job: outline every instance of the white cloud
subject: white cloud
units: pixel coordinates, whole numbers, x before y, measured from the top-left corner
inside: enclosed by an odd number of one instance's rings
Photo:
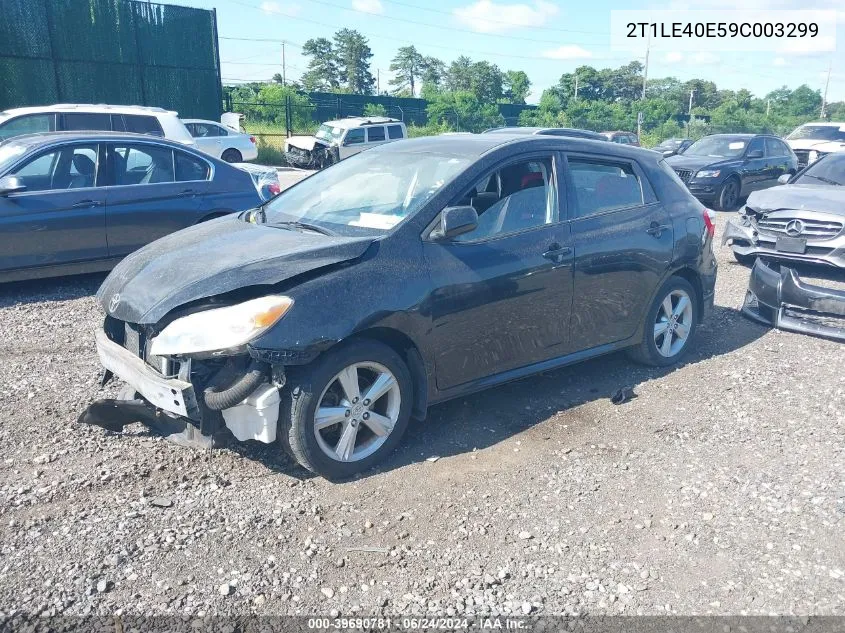
[[[260,9],[267,15],[279,15],[296,16],[300,12],[300,8],[298,5],[291,3],[282,3],[270,0],[266,0],[260,5]]]
[[[553,59],[563,60],[572,59],[580,59],[589,58],[593,56],[591,52],[577,45],[565,45],[555,49],[547,50],[542,53],[543,57]]]
[[[835,38],[831,36],[821,36],[814,38],[809,38],[791,39],[786,42],[781,50],[784,52],[799,55],[811,55],[822,54],[829,55],[828,51],[835,49]]]
[[[477,32],[488,33],[517,29],[521,27],[532,27],[541,26],[558,13],[558,6],[545,0],[534,0],[533,5],[525,4],[502,4],[487,0],[479,0],[467,6],[454,9],[453,13],[460,22]]]
[[[776,57],[772,62],[774,66],[781,67],[787,66],[787,61],[785,58],[781,57]]]
[[[692,57],[692,61],[694,64],[701,65],[718,64],[720,60],[719,56],[713,53],[705,51],[697,53]]]
[[[352,5],[355,10],[367,13],[376,14],[380,14],[384,12],[383,6],[380,0],[353,0]]]
[[[666,54],[664,58],[665,62],[670,64],[682,62],[684,58],[683,54],[679,52],[674,51]]]

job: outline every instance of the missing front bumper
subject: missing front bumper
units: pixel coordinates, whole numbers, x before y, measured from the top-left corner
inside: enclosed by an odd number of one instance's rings
[[[794,331],[841,341],[845,341],[845,291],[815,286],[802,281],[792,268],[781,266],[776,270],[758,258],[752,269],[748,288],[742,309],[743,314],[759,322],[784,330]]]

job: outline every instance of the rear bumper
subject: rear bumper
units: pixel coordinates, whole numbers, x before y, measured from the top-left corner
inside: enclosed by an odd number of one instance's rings
[[[742,313],[753,320],[782,329],[845,341],[845,292],[804,283],[793,269],[783,266],[777,271],[758,258],[751,272],[749,283],[742,309]]]

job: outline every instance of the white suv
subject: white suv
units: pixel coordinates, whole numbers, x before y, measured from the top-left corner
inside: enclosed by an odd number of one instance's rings
[[[784,138],[798,158],[800,169],[829,153],[845,151],[845,122],[812,122],[801,125]]]
[[[407,138],[407,130],[404,123],[396,119],[384,117],[350,117],[340,120],[328,121],[322,124],[314,136],[295,136],[288,138],[285,142],[286,157],[290,163],[303,168],[320,168],[346,158],[370,147]]]
[[[44,132],[82,130],[134,132],[162,137],[194,147],[196,143],[191,135],[176,113],[156,107],[108,105],[72,104],[58,104],[47,106],[18,108],[0,112],[0,141],[19,135]]]

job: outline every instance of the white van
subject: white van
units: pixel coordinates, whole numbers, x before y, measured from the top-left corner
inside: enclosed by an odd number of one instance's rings
[[[320,168],[346,158],[370,147],[407,138],[407,130],[404,123],[396,119],[385,117],[350,117],[340,120],[327,121],[321,125],[314,136],[293,136],[285,140],[285,150],[288,161],[297,166],[305,168]]]
[[[55,104],[57,105],[16,108],[0,112],[0,141],[19,135],[55,131],[78,131],[85,130],[130,132],[154,135],[195,147],[195,141],[176,113],[156,107],[93,104]]]

